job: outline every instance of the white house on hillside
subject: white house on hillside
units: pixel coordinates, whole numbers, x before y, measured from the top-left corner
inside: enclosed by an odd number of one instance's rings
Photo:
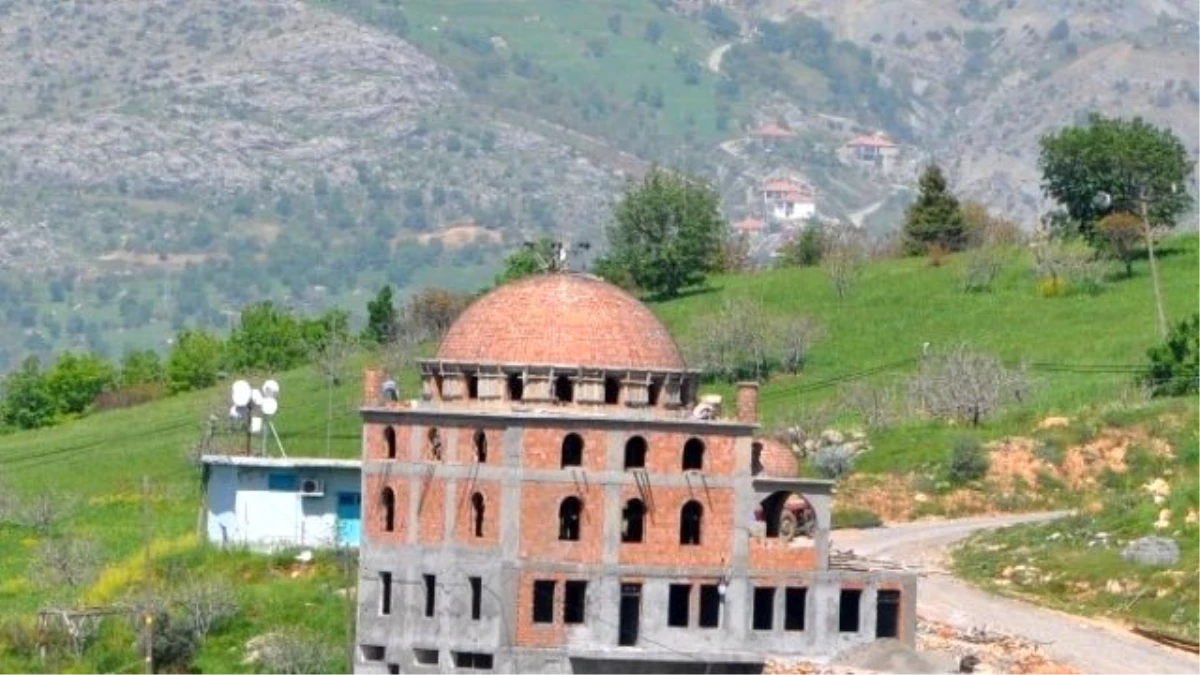
[[[815,196],[810,189],[789,180],[777,179],[766,182],[761,189],[764,213],[775,219],[785,221],[793,221],[804,220],[816,214]]]
[[[295,547],[358,547],[361,536],[361,461],[305,458],[288,459],[244,456],[206,455],[201,458],[206,501],[206,527],[209,541],[222,547],[239,546],[266,551]]]

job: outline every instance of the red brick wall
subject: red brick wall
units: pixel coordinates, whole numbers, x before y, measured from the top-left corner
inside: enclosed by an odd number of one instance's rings
[[[387,460],[387,455],[384,431],[388,425],[384,424],[364,424],[366,435],[366,455],[368,460]],[[409,459],[409,446],[411,435],[410,427],[402,425],[391,425],[395,432],[397,453],[396,458],[399,462]]]
[[[727,488],[710,488],[706,490],[698,482],[693,489],[652,486],[653,512],[648,512],[645,520],[643,541],[639,543],[621,543],[620,548],[619,563],[632,565],[721,566],[729,563],[732,547],[734,492]],[[700,545],[681,545],[679,541],[681,513],[684,504],[693,499],[699,502],[703,508]],[[636,497],[647,501],[634,486],[626,486],[622,492],[622,509],[625,502]]]
[[[516,642],[518,646],[535,647],[552,647],[564,644],[566,639],[566,628],[562,621],[562,605],[565,593],[564,584],[565,576],[524,570],[519,577],[517,604],[517,619]],[[534,580],[553,580],[557,581],[555,590],[553,623],[533,623],[533,584]]]
[[[581,436],[584,442],[582,468],[591,471],[601,471],[606,469],[607,447],[607,436],[605,432],[597,430],[549,428],[532,428],[526,427],[523,434],[522,467],[530,469],[560,469],[563,439],[570,433],[575,433]]]
[[[367,538],[374,543],[403,543],[409,524],[406,521],[408,510],[408,482],[401,476],[387,476],[376,474],[366,476],[365,491],[362,497],[363,505],[364,524]],[[394,531],[384,532],[385,511],[383,507],[382,494],[384,487],[390,487],[395,493],[395,508]]]
[[[693,435],[676,433],[654,433],[645,435],[649,448],[646,460],[647,471],[651,473],[681,474],[684,446]],[[712,475],[732,475],[734,466],[734,443],[732,438],[720,436],[714,437],[695,436],[705,444],[702,472]]]
[[[476,463],[475,433],[479,430],[483,430],[486,440],[486,457],[483,464],[496,466],[502,464],[502,444],[503,428],[481,428],[470,427],[457,429],[445,428],[441,431],[445,444],[449,442],[450,434],[457,433],[457,451],[453,463],[462,464],[471,464]]]
[[[525,559],[561,562],[581,562],[598,563],[602,561],[604,516],[604,496],[602,488],[595,484],[539,484],[529,483],[522,486],[520,556]],[[558,515],[561,503],[567,496],[576,496],[582,500],[579,541],[559,541]]]
[[[470,482],[459,482],[456,498],[457,510],[455,524],[455,538],[457,542],[471,546],[488,547],[495,547],[499,545],[500,537],[500,526],[503,515],[501,511],[501,484],[497,481],[476,481]],[[472,495],[478,491],[484,499],[483,537],[475,537]]]
[[[418,478],[412,489],[421,491],[418,514],[418,542],[425,545],[442,543],[444,539],[445,513],[445,492],[446,488],[444,479],[435,476],[429,479],[422,477]]]
[[[749,543],[749,567],[751,571],[759,570],[766,571],[790,571],[813,570],[818,568],[817,554],[815,546],[800,547],[790,547],[783,540],[776,538],[751,537]]]

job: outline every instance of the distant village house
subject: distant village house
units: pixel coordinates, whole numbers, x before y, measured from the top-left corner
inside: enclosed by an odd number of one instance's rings
[[[878,133],[856,137],[843,146],[840,153],[843,161],[868,164],[886,173],[890,172],[894,167],[899,154],[899,146],[884,135]]]
[[[815,196],[812,190],[807,187],[788,180],[778,179],[765,182],[761,189],[764,211],[769,217],[782,221],[798,221],[808,219],[816,214],[816,207]]]

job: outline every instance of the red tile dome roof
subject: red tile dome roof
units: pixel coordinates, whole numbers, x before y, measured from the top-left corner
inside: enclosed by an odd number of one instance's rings
[[[552,273],[533,276],[507,284],[490,292],[470,305],[450,328],[442,342],[435,358],[448,361],[529,365],[555,365],[604,369],[683,370],[686,366],[671,335],[658,319],[638,300],[615,286],[593,276],[573,273]]]

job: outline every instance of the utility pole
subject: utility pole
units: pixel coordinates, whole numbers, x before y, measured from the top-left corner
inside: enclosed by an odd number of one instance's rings
[[[150,674],[154,673],[153,660],[153,614],[151,610],[151,531],[149,479],[148,475],[143,475],[142,488],[144,548],[143,593],[142,626],[145,651],[145,673]]]
[[[1165,340],[1168,335],[1168,327],[1162,295],[1154,248],[1153,233],[1148,217],[1147,190],[1142,186],[1139,190],[1139,199],[1140,211],[1148,253],[1149,262],[1156,305],[1158,326],[1161,337]]]

